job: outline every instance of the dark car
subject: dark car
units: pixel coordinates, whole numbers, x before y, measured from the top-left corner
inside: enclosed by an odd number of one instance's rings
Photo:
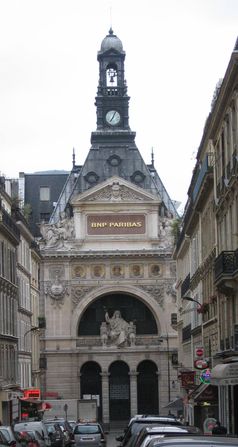
[[[55,422],[45,421],[44,421],[47,431],[51,441],[51,446],[54,447],[65,447],[65,437],[63,432],[59,424]]]
[[[149,427],[145,427],[141,430],[131,447],[147,447],[150,441],[154,438],[160,438],[170,436],[176,436],[197,435],[202,434],[201,430],[198,427],[181,425],[180,426],[170,425],[161,425],[163,424]]]
[[[116,440],[120,442],[120,447],[123,447],[128,444],[129,441],[132,436],[135,437],[135,435],[139,433],[143,428],[154,424],[173,425],[177,426],[182,425],[181,421],[180,420],[173,417],[159,416],[149,415],[151,416],[143,415],[138,415],[140,416],[136,416],[130,420],[125,431],[124,435],[117,437],[116,436]]]
[[[76,447],[83,447],[86,445],[92,447],[105,447],[106,445],[106,433],[104,433],[102,426],[97,422],[94,422],[90,423],[80,423],[76,425],[74,431],[74,435],[75,443]]]
[[[73,429],[72,428],[68,421],[62,418],[55,418],[51,420],[48,419],[43,421],[46,424],[50,422],[56,424],[56,422],[59,426],[64,436],[64,444],[66,447],[71,445],[74,441]]]
[[[182,437],[184,436],[175,437],[163,438],[151,440],[147,447],[212,447],[233,447],[238,445],[238,437],[209,436],[195,435],[197,436],[190,436]]]

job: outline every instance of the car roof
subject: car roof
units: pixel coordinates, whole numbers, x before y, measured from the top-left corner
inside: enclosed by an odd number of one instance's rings
[[[86,422],[81,421],[83,422],[77,422],[76,425],[100,425],[102,424],[98,424],[100,423],[96,421],[95,422],[89,421],[91,422],[85,421]]]
[[[200,429],[196,427],[192,426],[180,425],[179,426],[166,424],[167,425],[159,424],[155,424],[157,425],[147,426],[142,429],[141,433],[154,433],[158,431],[160,431],[159,432],[168,430],[166,431],[189,432],[200,432]]]
[[[162,438],[152,439],[149,443],[147,447],[156,447],[154,446],[163,447],[177,445],[183,447],[187,444],[190,446],[191,444],[198,447],[202,445],[214,446],[219,445],[229,446],[238,445],[238,437],[217,436],[213,436],[209,435],[207,436],[201,435],[189,436],[185,436],[173,437],[166,438],[166,437]]]

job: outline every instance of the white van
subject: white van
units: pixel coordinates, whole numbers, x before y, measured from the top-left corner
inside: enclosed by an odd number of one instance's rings
[[[44,440],[47,447],[49,447],[51,446],[51,442],[49,437],[47,429],[43,421],[23,421],[16,423],[14,426],[14,431],[18,432],[21,431],[37,431],[42,435]]]

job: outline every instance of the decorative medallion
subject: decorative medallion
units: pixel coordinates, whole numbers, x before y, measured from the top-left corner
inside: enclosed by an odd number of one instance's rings
[[[130,276],[133,277],[141,277],[143,274],[143,266],[139,264],[134,264],[130,266]]]
[[[96,278],[101,278],[105,276],[105,267],[102,265],[96,265],[92,266],[92,276]]]
[[[73,276],[76,277],[84,278],[86,273],[85,268],[82,266],[77,266],[73,267]]]
[[[144,181],[145,177],[144,173],[143,173],[140,171],[135,171],[130,178],[131,178],[131,181],[138,184],[142,183]]]
[[[55,278],[54,282],[50,283],[47,284],[45,290],[45,294],[49,296],[53,300],[52,304],[55,304],[60,306],[63,305],[63,300],[65,295],[69,293],[66,286],[66,282],[59,279],[59,275],[57,272]]]
[[[119,278],[124,276],[124,267],[125,266],[117,264],[119,265],[116,265],[112,266],[111,270],[111,274],[114,278],[115,277]]]
[[[120,157],[119,156],[115,154],[116,155],[112,155],[107,159],[107,163],[113,167],[116,167],[120,165],[122,161]]]
[[[150,267],[150,274],[153,276],[160,276],[161,274],[161,269],[160,265],[156,264],[152,264]]]
[[[84,176],[85,181],[90,184],[94,184],[98,182],[99,178],[99,176],[94,172],[92,171],[88,173]]]

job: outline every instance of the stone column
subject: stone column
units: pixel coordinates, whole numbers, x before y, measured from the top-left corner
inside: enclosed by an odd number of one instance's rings
[[[129,372],[130,380],[130,402],[131,410],[130,408],[131,413],[131,417],[136,414],[138,413],[137,406],[137,377],[139,373],[134,370],[133,370]]]
[[[100,374],[102,378],[102,422],[105,424],[109,424],[109,379],[110,373],[106,372],[108,371],[104,371],[101,373]]]

